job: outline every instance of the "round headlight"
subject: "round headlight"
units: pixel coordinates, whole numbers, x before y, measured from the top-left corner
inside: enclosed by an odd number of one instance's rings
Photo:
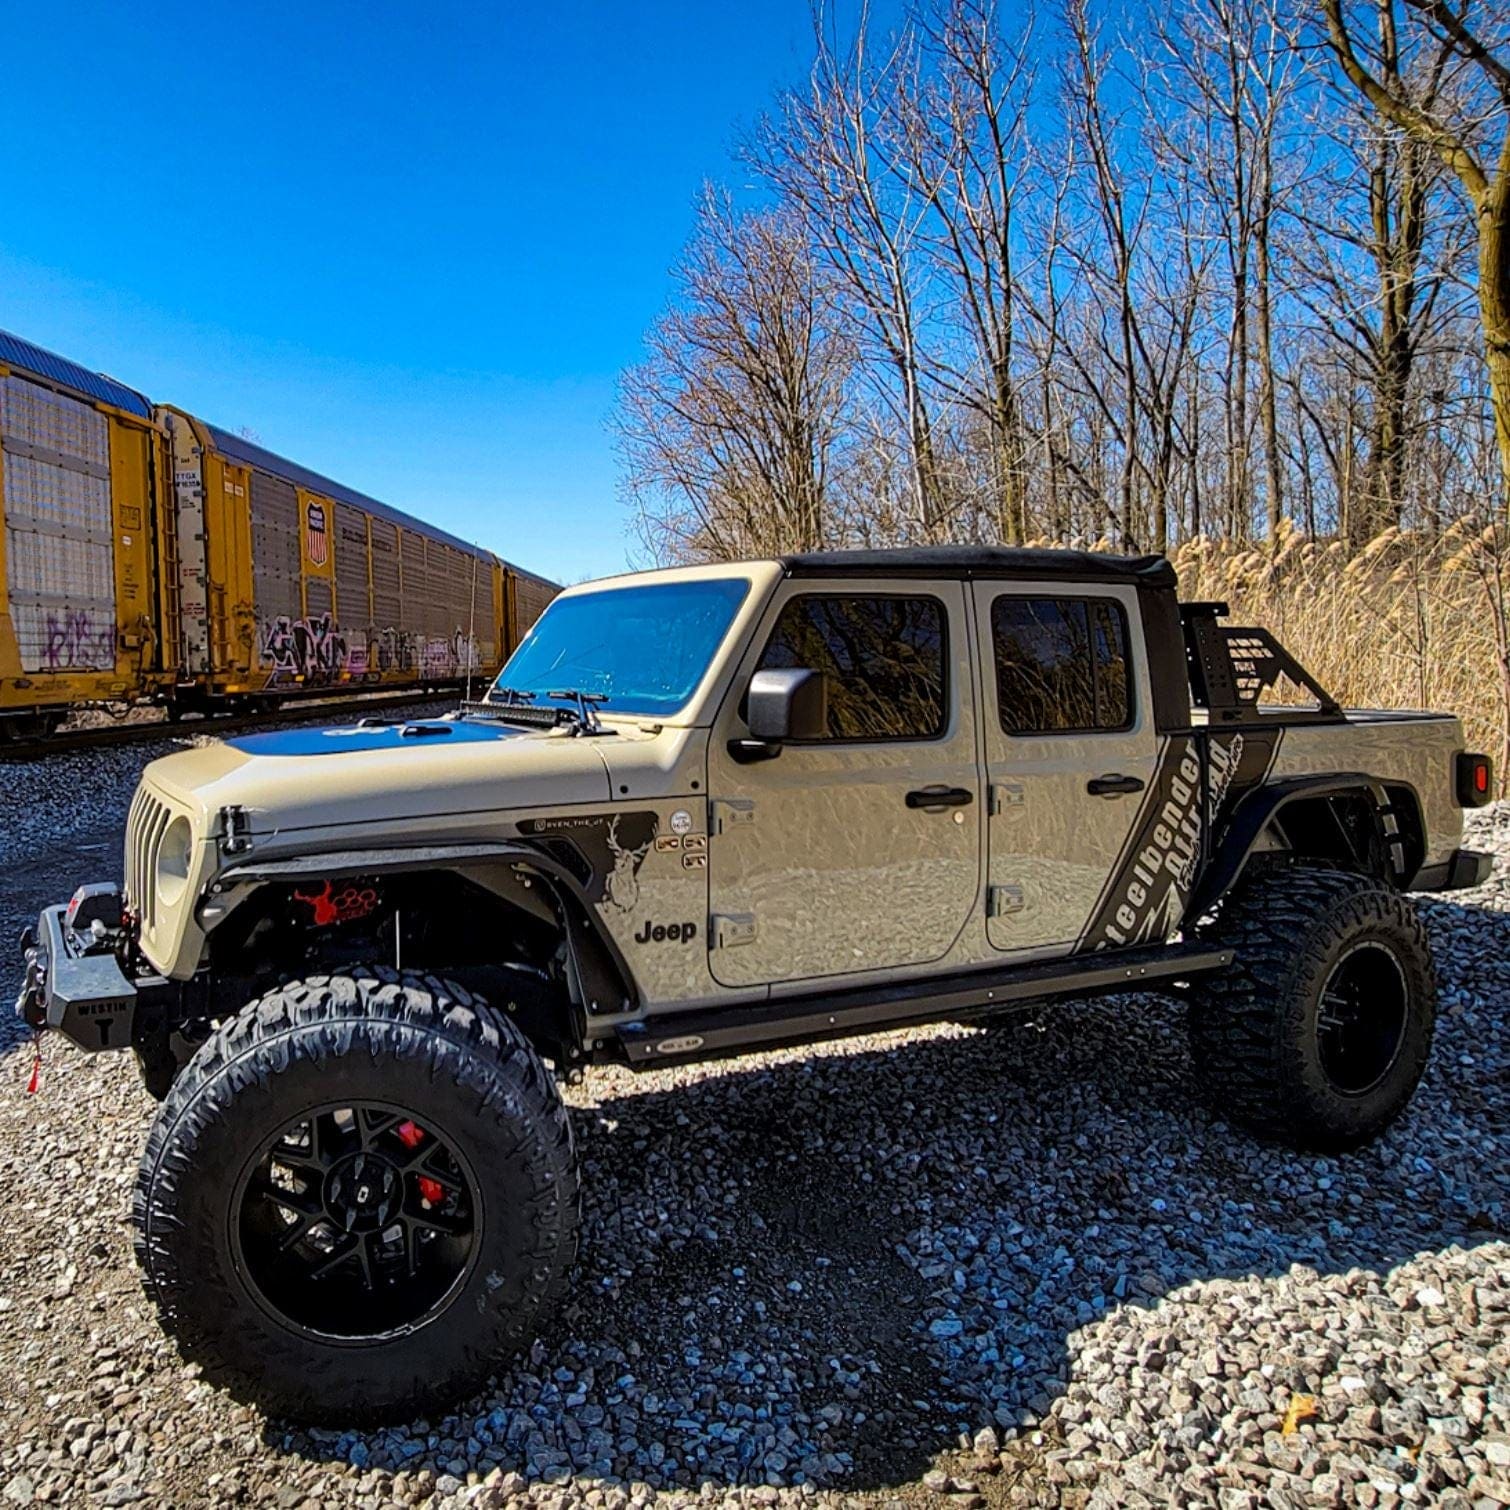
[[[192,827],[188,819],[178,815],[169,824],[159,845],[155,875],[155,885],[159,901],[167,905],[173,905],[181,898],[187,886],[193,837]]]

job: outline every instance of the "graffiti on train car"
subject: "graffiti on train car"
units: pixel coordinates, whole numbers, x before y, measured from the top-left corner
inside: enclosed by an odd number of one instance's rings
[[[331,614],[327,612],[298,619],[280,614],[262,625],[261,653],[263,660],[273,665],[268,685],[276,685],[289,680],[300,679],[306,683],[329,680],[344,674],[347,668],[347,641]]]
[[[99,623],[90,609],[47,612],[45,624],[45,670],[55,670],[111,668],[115,663],[115,626],[113,618]]]
[[[416,637],[407,631],[400,631],[391,626],[373,633],[368,646],[368,663],[377,674],[392,671],[414,670],[417,661]]]
[[[455,677],[481,668],[477,638],[458,628],[449,638],[427,637],[391,627],[368,632],[344,630],[329,612],[297,618],[282,614],[262,623],[259,649],[263,663],[271,667],[267,685],[273,687],[295,680],[306,686],[336,681],[377,680],[387,673],[412,673],[437,679]]]
[[[150,705],[215,714],[261,702],[271,708],[304,691],[378,692],[401,687],[455,687],[494,674],[557,588],[477,544],[463,541],[267,450],[242,431],[225,430],[7,332],[0,332],[6,355],[0,404],[5,456],[0,519],[0,734],[49,725],[73,706]]]

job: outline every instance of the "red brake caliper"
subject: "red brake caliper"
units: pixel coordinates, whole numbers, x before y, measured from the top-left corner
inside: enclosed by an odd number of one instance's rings
[[[444,1187],[437,1181],[421,1174],[417,1179],[419,1192],[423,1200],[431,1205],[440,1205],[444,1200]],[[413,1150],[423,1141],[426,1135],[418,1125],[411,1120],[406,1120],[395,1129],[396,1135],[407,1148]]]

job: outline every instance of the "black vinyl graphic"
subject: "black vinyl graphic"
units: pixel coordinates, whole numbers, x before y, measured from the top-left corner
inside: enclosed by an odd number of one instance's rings
[[[585,886],[589,901],[625,912],[632,911],[639,900],[639,871],[658,833],[658,817],[654,812],[641,811],[587,816],[528,819],[518,825],[522,835],[567,841],[582,857],[588,869]]]
[[[1274,760],[1282,729],[1180,734],[1169,736],[1131,839],[1079,945],[1079,952],[1160,943],[1179,930],[1204,859],[1218,847],[1239,801],[1266,778]],[[1203,758],[1210,769],[1203,776]]]

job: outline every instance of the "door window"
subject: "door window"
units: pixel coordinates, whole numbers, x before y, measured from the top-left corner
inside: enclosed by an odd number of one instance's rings
[[[807,594],[791,598],[783,609],[757,669],[809,668],[824,675],[827,688],[827,741],[928,740],[942,736],[947,718],[945,667],[946,637],[944,606],[937,598],[922,596],[864,596]]]
[[[1129,728],[1133,715],[1125,617],[1120,604],[1110,599],[1055,599],[1003,595],[991,605],[999,716],[1003,730],[1012,735],[1113,731]]]

